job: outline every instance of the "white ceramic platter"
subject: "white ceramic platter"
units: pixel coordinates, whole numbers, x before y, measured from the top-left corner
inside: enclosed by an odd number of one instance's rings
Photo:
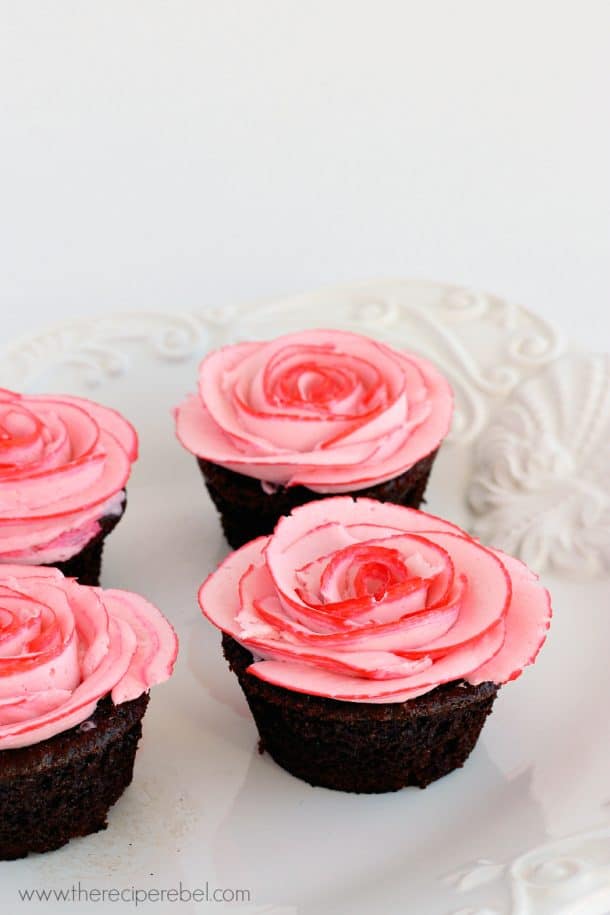
[[[68,890],[81,883],[81,902],[46,903],[44,909],[63,912],[100,911],[100,903],[83,903],[83,890],[197,888],[249,891],[250,902],[198,905],[145,902],[137,910],[159,912],[178,910],[311,915],[369,915],[376,912],[423,915],[599,915],[610,912],[610,727],[608,722],[610,617],[607,573],[610,564],[609,423],[610,392],[608,359],[575,352],[554,330],[531,313],[492,297],[431,283],[399,281],[356,286],[220,311],[205,307],[197,315],[129,314],[68,324],[15,343],[5,351],[0,368],[0,385],[28,391],[62,391],[89,396],[121,409],[139,428],[142,454],[129,485],[129,510],[106,546],[102,583],[142,592],[162,608],[180,632],[181,652],[173,681],[154,690],[132,786],[111,812],[108,831],[73,843],[58,852],[0,866],[0,906],[11,912],[41,911],[41,904],[19,902],[19,889]],[[202,619],[196,603],[196,587],[227,550],[194,460],[175,442],[170,408],[194,384],[198,360],[211,346],[313,326],[350,327],[429,356],[447,373],[456,391],[458,408],[452,438],[442,449],[428,489],[428,508],[477,532],[488,542],[519,553],[541,572],[554,597],[555,617],[548,642],[535,667],[501,692],[477,748],[465,767],[424,790],[410,789],[384,796],[355,796],[309,787],[258,754],[254,727],[237,684],[221,656],[218,633]],[[112,912],[137,911],[130,901],[106,904]]]

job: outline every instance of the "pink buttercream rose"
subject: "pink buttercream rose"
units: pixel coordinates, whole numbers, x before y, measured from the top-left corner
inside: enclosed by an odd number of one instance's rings
[[[0,750],[33,745],[80,724],[94,713],[98,700],[109,694],[116,705],[136,699],[152,686],[167,679],[172,671],[177,652],[177,641],[174,631],[157,608],[141,597],[130,592],[82,586],[53,569],[19,565],[2,565],[0,569]]]
[[[448,382],[428,360],[354,333],[335,330],[312,330],[282,336],[272,341],[240,343],[210,353],[200,365],[198,394],[189,396],[176,410],[176,433],[183,446],[197,456],[270,484],[291,486],[300,484],[318,492],[343,492],[380,483],[400,475],[437,448],[449,429],[454,401]]]
[[[137,457],[137,436],[132,426],[116,411],[85,399],[62,395],[23,395],[0,388],[0,562],[60,562],[78,553],[100,530],[98,522],[103,515],[120,513],[123,500],[122,492],[130,473],[132,463]]]
[[[473,685],[488,681],[500,684],[516,678],[534,660],[545,638],[551,615],[549,595],[526,565],[498,550],[486,548],[456,526],[423,512],[373,500],[338,497],[305,504],[280,520],[272,535],[250,542],[226,559],[200,588],[199,600],[206,618],[251,651],[255,659],[248,672],[265,681],[295,691],[342,700],[364,702],[400,702],[417,697],[446,682],[464,680]]]

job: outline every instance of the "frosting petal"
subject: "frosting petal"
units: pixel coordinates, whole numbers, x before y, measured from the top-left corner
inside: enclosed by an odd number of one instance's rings
[[[447,682],[464,680],[475,685],[488,680],[499,684],[515,678],[535,657],[545,639],[551,613],[549,595],[526,566],[496,550],[488,549],[454,525],[426,513],[368,499],[337,497],[304,504],[279,521],[272,535],[250,542],[227,558],[203,583],[198,594],[203,613],[212,623],[251,650],[255,659],[248,672],[267,682],[292,690],[346,701],[367,702],[404,702]]]
[[[116,705],[134,699],[171,675],[177,652],[177,640],[173,629],[157,609],[143,598],[129,592],[86,587],[64,576],[56,569],[5,564],[0,566],[0,751],[35,744],[77,725],[92,714],[99,699],[110,694]]]
[[[190,395],[175,409],[176,435],[183,446],[198,456],[273,485],[304,485],[317,492],[339,492],[362,488],[396,477],[436,449],[449,430],[453,406],[452,392],[445,378],[426,360],[414,354],[401,352],[370,338],[344,331],[315,330],[289,334],[264,343],[242,343],[211,352],[200,365],[198,395]]]
[[[63,561],[79,552],[99,531],[99,519],[105,515],[118,513],[121,509],[124,488],[137,453],[137,437],[134,429],[118,412],[85,399],[64,395],[23,395],[0,388],[0,562],[50,563]]]

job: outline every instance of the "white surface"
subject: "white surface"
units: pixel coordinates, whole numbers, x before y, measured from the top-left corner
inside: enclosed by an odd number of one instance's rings
[[[592,347],[607,348],[610,337],[610,275],[606,265],[610,235],[610,120],[608,116],[610,5],[606,0],[517,0],[513,2],[412,0],[109,0],[0,0],[0,335],[6,339],[53,320],[127,309],[187,309],[265,298],[359,278],[406,275],[436,278],[494,292],[557,320],[575,338]]]
[[[446,370],[456,388],[458,412],[453,441],[442,446],[428,490],[430,511],[470,524],[465,498],[470,476],[473,438],[485,437],[484,425],[515,386],[552,367],[566,347],[545,323],[498,300],[474,297],[454,289],[405,282],[389,286],[348,288],[224,314],[212,310],[189,316],[125,317],[67,326],[11,349],[0,361],[0,385],[12,377],[25,389],[62,389],[92,396],[124,410],[141,434],[141,456],[130,482],[128,512],[106,546],[103,582],[142,591],[170,616],[181,636],[181,654],[173,680],[154,691],[132,786],[111,813],[109,829],[51,854],[0,866],[0,907],[8,912],[41,911],[17,902],[17,888],[68,889],[79,880],[84,888],[161,888],[203,885],[250,889],[253,904],[239,908],[209,905],[204,910],[266,915],[457,915],[606,915],[610,908],[610,847],[607,704],[610,681],[607,653],[610,630],[605,579],[573,581],[545,574],[554,598],[555,617],[548,641],[536,665],[502,691],[477,748],[465,767],[422,791],[408,789],[387,796],[354,796],[308,787],[256,752],[256,733],[239,688],[221,656],[218,633],[201,618],[195,597],[198,584],[227,549],[194,461],[174,440],[169,409],[194,382],[197,360],[205,349],[241,335],[264,336],[294,327],[319,324],[331,306],[339,325],[356,327],[430,355]],[[93,912],[101,907],[63,903],[48,911]],[[111,911],[135,911],[114,903]],[[166,911],[150,903],[145,911]]]
[[[475,444],[475,462],[468,491],[469,505],[476,515],[473,529],[483,542],[493,542],[541,572],[551,568],[579,575],[610,573],[610,356],[605,354],[567,353],[523,383],[497,411]]]

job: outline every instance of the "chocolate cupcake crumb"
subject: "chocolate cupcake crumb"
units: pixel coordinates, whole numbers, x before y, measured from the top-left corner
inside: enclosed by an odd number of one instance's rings
[[[117,801],[132,780],[135,755],[142,731],[142,721],[149,699],[147,692],[138,698],[115,706],[109,696],[102,699],[90,719],[45,741],[26,747],[0,751],[0,860],[12,860],[24,857],[31,852],[46,852],[59,848],[75,837],[88,835],[106,828],[109,808]]]
[[[327,498],[333,494],[316,492],[303,486],[279,487],[270,492],[266,492],[260,480],[233,471],[202,458],[197,458],[209,494],[219,513],[224,533],[229,545],[235,549],[258,537],[271,534],[281,516],[289,514],[296,507],[311,501]],[[364,489],[342,494],[358,498],[365,497],[418,509],[422,503],[428,480],[438,449],[436,449],[402,474],[387,481]]]
[[[490,714],[499,687],[489,681],[474,687],[462,680],[440,686],[414,699],[397,703],[374,703],[348,702],[296,692],[267,683],[248,673],[247,669],[254,659],[251,653],[230,636],[222,634],[223,654],[238,679],[256,723],[260,737],[259,750],[268,752],[279,765],[295,776],[313,785],[355,793],[377,793],[395,791],[409,785],[422,788],[463,765],[474,748],[486,718]]]

